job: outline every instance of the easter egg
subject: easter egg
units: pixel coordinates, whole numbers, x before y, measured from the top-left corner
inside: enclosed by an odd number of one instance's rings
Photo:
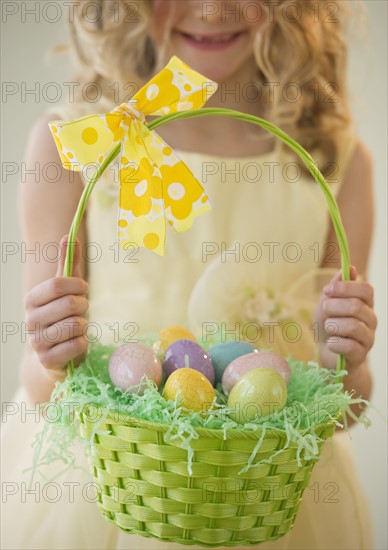
[[[128,391],[142,395],[147,385],[146,378],[153,380],[158,387],[161,382],[163,373],[161,364],[153,349],[148,346],[137,343],[130,343],[118,347],[112,354],[109,363],[109,375],[113,384],[124,391]],[[131,388],[140,384],[140,387],[131,389]]]
[[[244,374],[255,369],[262,368],[272,369],[282,376],[287,385],[290,378],[290,367],[287,361],[282,357],[270,352],[257,352],[255,353],[250,353],[237,358],[226,368],[222,377],[222,388],[225,395],[228,395],[233,387]]]
[[[165,399],[175,401],[177,398],[180,405],[186,408],[196,412],[209,410],[215,396],[215,390],[207,378],[198,371],[190,368],[181,368],[172,373],[167,380],[164,388],[163,395]]]
[[[241,424],[244,424],[253,420],[258,416],[267,416],[283,409],[286,403],[287,397],[287,386],[282,376],[273,369],[259,368],[247,372],[233,387],[228,398],[228,407],[235,410],[230,415],[232,419]]]
[[[167,349],[163,363],[163,369],[167,378],[177,369],[190,368],[202,373],[210,382],[213,386],[215,379],[215,374],[211,359],[205,350],[197,343],[187,339],[182,339],[176,341]]]
[[[223,373],[228,365],[234,360],[243,355],[258,351],[253,345],[246,342],[225,342],[213,346],[208,349],[208,353],[212,360],[216,378],[216,383],[221,381]]]
[[[160,347],[164,352],[176,341],[182,339],[186,339],[194,341],[196,340],[195,336],[187,329],[183,327],[179,326],[171,326],[164,329],[159,332],[160,343]]]

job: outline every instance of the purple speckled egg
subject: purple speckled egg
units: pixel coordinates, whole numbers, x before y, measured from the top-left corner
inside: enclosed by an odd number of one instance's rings
[[[200,372],[214,385],[215,379],[215,373],[211,358],[201,346],[195,342],[188,339],[180,339],[171,344],[166,351],[165,357],[163,363],[163,369],[167,378],[178,369],[183,368],[191,368]]]
[[[287,361],[282,357],[271,352],[257,352],[255,353],[250,353],[239,357],[230,363],[224,372],[222,379],[222,388],[225,395],[228,395],[233,387],[241,378],[245,374],[255,369],[262,368],[271,369],[279,373],[287,384],[288,384],[290,377],[290,367]]]
[[[123,390],[142,395],[147,385],[146,378],[151,379],[158,386],[161,384],[163,371],[161,364],[155,352],[151,347],[137,343],[131,343],[120,346],[116,349],[111,356],[109,363],[109,375],[113,385]],[[137,386],[142,384],[137,388],[130,389],[134,386]]]

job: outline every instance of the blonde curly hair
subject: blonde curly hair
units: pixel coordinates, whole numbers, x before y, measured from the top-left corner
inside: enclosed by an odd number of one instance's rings
[[[293,137],[310,152],[319,152],[323,161],[322,172],[330,172],[339,158],[341,147],[352,125],[346,86],[347,50],[345,35],[347,19],[351,9],[347,0],[266,0],[270,16],[258,34],[254,46],[254,53],[258,68],[258,84],[267,92],[260,97],[265,106],[265,116]],[[128,92],[125,102],[144,84],[158,67],[158,57],[149,34],[149,27],[153,0],[100,0],[96,1],[80,0],[74,4],[74,19],[70,22],[71,44],[80,68],[77,78],[80,84],[94,82],[101,91],[100,101],[91,105],[93,111],[105,112],[118,104],[117,89],[111,83],[120,83]],[[284,92],[293,86],[299,96],[297,100],[293,100]],[[79,102],[86,100],[79,95],[74,101]],[[90,8],[94,9],[94,16],[87,13]]]

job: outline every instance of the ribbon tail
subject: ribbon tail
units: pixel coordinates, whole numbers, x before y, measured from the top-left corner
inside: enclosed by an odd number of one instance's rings
[[[193,223],[195,218],[211,210],[211,206],[210,201],[201,184],[189,168],[164,141],[155,131],[149,131],[144,125],[141,129],[141,136],[144,147],[155,166],[157,165],[159,170],[162,183],[162,195],[163,199],[165,216],[168,224],[178,232],[183,232],[189,230]]]
[[[123,139],[119,173],[120,185],[119,216],[118,223],[119,241],[122,248],[145,247],[162,256],[165,256],[166,222],[163,204],[163,189],[160,171],[156,163],[147,154],[147,150],[143,148],[141,138],[142,124],[134,120],[130,126],[128,136]]]
[[[210,201],[202,186],[185,163],[178,158],[175,154],[171,154],[176,163],[174,166],[174,174],[177,176],[174,179],[166,164],[160,168],[162,176],[164,201],[165,207],[165,215],[169,225],[177,232],[181,232],[188,231],[192,226],[196,218],[212,209]],[[166,177],[167,173],[171,178]]]

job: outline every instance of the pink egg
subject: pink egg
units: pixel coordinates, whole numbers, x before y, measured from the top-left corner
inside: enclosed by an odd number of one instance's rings
[[[254,352],[239,357],[230,363],[224,372],[222,379],[222,388],[225,395],[228,395],[233,387],[240,379],[246,373],[258,368],[264,368],[271,369],[278,372],[283,378],[287,385],[290,378],[290,367],[287,361],[282,357],[270,352]]]
[[[150,347],[142,344],[135,343],[131,343],[120,346],[116,349],[111,356],[109,363],[109,375],[113,385],[125,391],[129,391],[141,395],[147,386],[146,378],[153,380],[158,387],[161,383],[162,379],[162,366],[154,350]],[[141,384],[141,387],[131,389],[131,387]]]

